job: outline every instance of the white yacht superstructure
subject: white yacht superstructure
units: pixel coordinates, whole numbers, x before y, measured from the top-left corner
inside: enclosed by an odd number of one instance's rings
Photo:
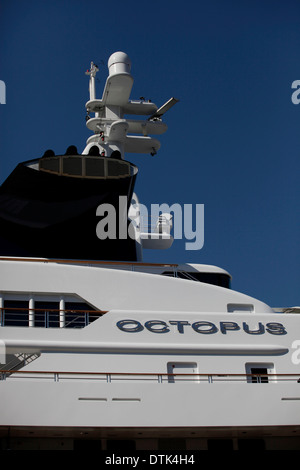
[[[0,375],[0,436],[2,449],[76,449],[91,446],[105,450],[135,449],[172,450],[237,449],[300,449],[300,364],[299,308],[274,309],[258,300],[230,289],[230,273],[216,266],[143,263],[140,256],[143,246],[168,247],[172,240],[169,228],[149,234],[140,232],[138,203],[132,191],[131,205],[128,209],[137,248],[135,260],[75,259],[61,257],[2,255],[0,259]],[[133,80],[130,74],[130,63],[127,54],[118,52],[112,55],[108,63],[110,72],[101,100],[95,98],[94,78],[98,68],[93,64],[88,72],[90,79],[90,100],[86,105],[88,113],[87,127],[94,132],[82,154],[68,160],[68,177],[106,180],[131,176],[136,170],[124,160],[124,152],[156,153],[160,143],[148,134],[159,134],[167,129],[161,118],[162,114],[178,100],[172,98],[159,110],[152,102],[129,100]],[[47,172],[66,177],[65,157],[46,156],[42,162],[27,164],[37,173]],[[114,173],[107,167],[104,176],[97,167],[98,161],[107,166],[110,160],[126,165]],[[126,119],[128,113],[150,116],[145,120]],[[97,171],[93,176],[86,173],[92,167]],[[78,161],[82,165],[76,174]]]

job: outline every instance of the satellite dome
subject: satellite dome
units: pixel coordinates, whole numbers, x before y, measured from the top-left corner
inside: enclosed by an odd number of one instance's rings
[[[126,53],[119,51],[112,54],[109,59],[108,62],[109,75],[112,75],[118,73],[125,73],[130,74],[131,66],[131,61],[129,57]]]

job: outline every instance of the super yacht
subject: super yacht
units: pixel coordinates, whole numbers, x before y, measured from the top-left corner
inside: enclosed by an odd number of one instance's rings
[[[200,450],[247,450],[250,454],[259,449],[300,449],[300,320],[298,307],[273,308],[256,299],[232,289],[230,273],[220,267],[200,264],[150,263],[143,261],[143,249],[168,249],[173,243],[174,222],[170,213],[161,213],[150,226],[144,223],[142,205],[134,188],[139,168],[125,158],[126,154],[156,154],[160,147],[159,136],[167,130],[163,115],[179,101],[173,97],[160,107],[145,98],[130,99],[133,81],[129,55],[115,51],[108,60],[108,74],[101,99],[97,98],[95,84],[98,67],[92,62],[86,73],[89,81],[89,100],[86,104],[86,126],[92,133],[81,152],[73,145],[68,145],[60,156],[50,149],[38,158],[21,162],[3,183],[0,191],[0,449],[28,449],[79,450],[88,449],[124,451],[143,450],[195,451]]]

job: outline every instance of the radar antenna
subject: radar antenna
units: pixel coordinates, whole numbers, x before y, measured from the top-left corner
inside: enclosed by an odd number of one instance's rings
[[[95,80],[96,74],[99,70],[98,66],[92,62],[91,63],[90,70],[86,70],[85,74],[90,76],[89,86],[90,100],[94,100],[95,98]]]

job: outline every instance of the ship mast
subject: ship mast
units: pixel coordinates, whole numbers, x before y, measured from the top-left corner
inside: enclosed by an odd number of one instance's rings
[[[90,100],[94,100],[96,96],[95,95],[95,80],[96,74],[99,70],[99,69],[92,61],[91,64],[90,69],[86,71],[86,75],[89,75],[90,77],[89,86]]]
[[[87,141],[83,154],[98,154],[103,156],[124,159],[125,153],[134,153],[155,155],[160,147],[160,142],[152,136],[164,133],[167,129],[166,124],[162,122],[161,116],[179,100],[172,98],[164,105],[158,109],[156,105],[149,100],[142,98],[135,100],[129,100],[133,84],[133,78],[131,74],[131,60],[125,52],[116,52],[108,59],[108,68],[109,72],[101,99],[96,99],[95,78],[99,68],[91,61],[91,68],[85,73],[90,76],[89,86],[90,100],[86,103],[87,117],[86,125],[94,134]],[[147,119],[139,119],[125,118],[125,115],[147,116]],[[90,113],[95,113],[94,117],[90,117]]]

